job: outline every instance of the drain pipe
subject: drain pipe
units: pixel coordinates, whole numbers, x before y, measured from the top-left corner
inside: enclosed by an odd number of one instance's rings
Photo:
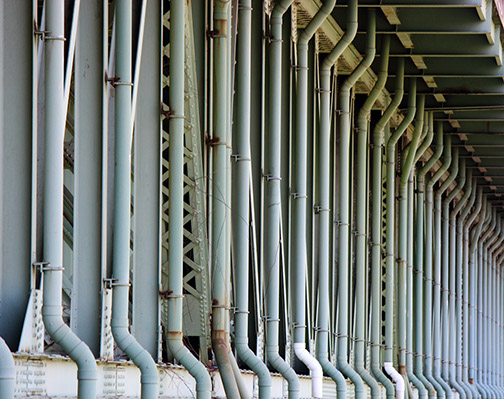
[[[212,273],[212,347],[227,397],[240,398],[239,390],[235,375],[231,358],[228,332],[230,299],[229,298],[229,271],[226,266],[227,254],[226,235],[227,198],[227,169],[229,164],[228,141],[228,109],[229,105],[228,84],[228,50],[230,29],[229,10],[230,0],[215,0],[214,5],[214,77],[216,84],[214,84],[214,97],[215,101],[213,123],[213,168],[212,191],[214,195],[211,231],[212,231],[211,245],[212,251],[211,261]]]
[[[458,191],[455,187],[445,198],[442,202],[441,213],[441,264],[442,268],[441,275],[441,320],[443,321],[441,326],[442,332],[441,336],[442,346],[442,364],[441,375],[443,380],[449,385],[451,390],[449,366],[450,362],[450,344],[449,340],[450,330],[449,298],[450,288],[450,278],[449,274],[450,262],[449,254],[450,255],[449,241],[450,237],[449,214],[449,209],[451,201],[454,197],[453,193]],[[439,190],[437,195],[447,190],[458,175],[459,167],[459,147],[453,149],[453,156],[452,165],[449,177],[445,181]]]
[[[432,315],[433,287],[432,283],[433,279],[433,269],[432,264],[433,258],[432,254],[433,242],[433,205],[434,199],[433,188],[434,184],[438,181],[443,172],[440,168],[431,178],[426,184],[425,215],[425,230],[423,250],[424,250],[424,293],[425,297],[424,316],[424,333],[425,359],[425,376],[435,389],[439,398],[445,398],[445,392],[442,387],[434,376],[433,369],[433,342],[432,335],[433,331],[432,324]],[[419,192],[423,194],[418,199],[424,196],[423,191],[423,182],[426,174],[437,161],[443,152],[443,132],[439,128],[436,133],[436,152],[422,169],[420,173],[419,186]],[[417,252],[421,251],[418,247]]]
[[[11,352],[8,346],[2,338],[0,338],[0,397],[7,399],[14,399],[14,394],[16,383],[16,376],[15,365],[13,357]]]
[[[111,327],[114,338],[117,344],[141,371],[141,399],[153,399],[158,397],[158,373],[156,364],[151,356],[137,341],[129,332],[129,322],[128,318],[130,282],[130,249],[131,151],[132,134],[131,123],[131,74],[132,4],[131,0],[117,0],[116,5],[116,24],[117,28],[116,43],[116,74],[120,81],[115,83],[115,125],[114,212],[113,267],[113,298]]]
[[[97,368],[95,359],[88,346],[75,335],[64,321],[62,315],[63,245],[63,166],[65,123],[66,111],[64,97],[64,0],[55,0],[46,3],[46,29],[50,32],[46,35],[45,50],[45,114],[44,199],[43,248],[44,264],[42,269],[44,282],[42,316],[46,330],[53,341],[61,346],[66,354],[77,364],[78,392],[78,397],[82,399],[92,399],[96,398]]]
[[[249,260],[250,216],[250,184],[251,162],[250,134],[251,118],[251,39],[252,17],[252,0],[240,0],[238,20],[237,67],[236,114],[236,138],[234,142],[235,152],[235,177],[233,181],[232,234],[233,243],[235,288],[236,294],[235,327],[234,343],[238,355],[251,369],[258,376],[259,394],[259,399],[270,399],[272,383],[269,370],[259,357],[250,349],[248,335],[249,299]]]
[[[167,340],[167,346],[174,358],[183,365],[196,380],[197,399],[210,399],[212,389],[210,377],[204,365],[197,360],[183,343],[182,323],[183,303],[183,202],[184,191],[183,174],[184,161],[183,157],[184,139],[184,52],[185,0],[174,0],[171,4],[171,51],[170,74],[171,78],[170,93],[170,110],[172,114],[169,120],[170,137],[169,154],[169,195],[169,262],[170,270],[167,290],[171,293],[168,298],[168,311],[169,315],[166,334]]]
[[[339,399],[346,399],[347,383],[340,371],[329,361],[328,343],[329,339],[329,314],[330,310],[326,298],[329,298],[329,266],[330,262],[329,245],[330,215],[328,211],[330,206],[330,178],[329,174],[330,166],[330,158],[331,114],[330,106],[331,102],[331,68],[343,52],[353,40],[357,32],[358,0],[348,0],[347,28],[340,40],[323,62],[320,68],[321,90],[319,141],[320,155],[320,184],[318,185],[320,202],[319,223],[318,259],[319,271],[319,297],[323,299],[318,302],[319,310],[317,337],[317,347],[316,356],[325,373],[335,381]]]
[[[396,144],[413,120],[416,112],[416,79],[411,79],[408,97],[408,110],[404,118],[394,133],[389,139],[386,146],[387,162],[387,176],[386,191],[387,189],[386,220],[387,231],[386,238],[386,291],[387,295],[385,315],[385,359],[384,366],[385,370],[396,384],[396,399],[404,399],[405,383],[403,376],[406,370],[402,373],[397,372],[393,366],[393,329],[395,314],[394,316],[393,299],[395,285],[394,281],[395,277],[395,242],[395,168],[395,162]],[[405,348],[400,344],[400,351],[404,351]],[[399,362],[400,365],[405,365],[405,358],[403,362]]]
[[[469,367],[469,381],[477,387],[483,395],[482,391],[484,391],[479,384],[474,384],[475,374],[474,376],[475,362],[475,345],[476,321],[475,309],[476,303],[476,287],[475,285],[477,281],[476,274],[476,246],[479,240],[485,218],[487,201],[483,201],[482,187],[479,187],[477,201],[475,209],[469,218],[466,227],[467,234],[469,234],[469,228],[475,220],[478,215],[479,217],[479,221],[471,232],[471,239],[468,254],[468,266],[470,274],[469,283],[469,315],[468,319],[469,329],[469,341],[468,339],[469,353],[468,361]]]
[[[279,354],[279,297],[278,292],[279,288],[280,270],[279,262],[280,256],[280,238],[279,234],[280,222],[280,203],[281,199],[280,190],[281,168],[281,99],[282,49],[282,17],[294,0],[282,0],[275,5],[271,15],[269,90],[270,103],[269,108],[269,123],[266,141],[265,205],[264,226],[264,261],[263,270],[265,274],[267,300],[266,305],[266,351],[267,359],[274,369],[280,373],[288,381],[289,399],[298,399],[300,394],[300,384],[297,375],[287,362],[282,359]]]
[[[456,366],[458,363],[458,350],[457,341],[460,336],[460,330],[456,329],[456,298],[458,302],[456,280],[460,272],[457,271],[456,264],[456,215],[464,204],[464,195],[455,206],[450,214],[448,214],[449,210],[449,205],[464,187],[466,182],[466,160],[462,158],[460,166],[460,177],[456,187],[452,190],[443,203],[443,218],[447,219],[449,215],[449,289],[449,329],[448,334],[449,356],[449,383],[459,394],[460,399],[467,399],[466,392],[457,379]],[[455,148],[457,157],[459,149]]]
[[[395,89],[395,95],[382,116],[375,126],[373,134],[373,145],[372,149],[373,155],[372,177],[373,181],[372,188],[372,247],[371,249],[372,253],[371,263],[372,273],[372,305],[371,340],[372,344],[371,351],[371,369],[374,376],[386,389],[387,395],[387,399],[394,399],[394,387],[392,383],[385,375],[382,371],[380,357],[381,347],[382,325],[381,321],[382,305],[381,301],[382,291],[382,263],[382,157],[384,142],[384,130],[391,117],[395,112],[402,100],[404,92],[404,59],[399,59],[396,76]]]
[[[399,194],[398,198],[399,202],[399,244],[397,265],[398,279],[398,296],[397,300],[398,308],[398,334],[399,356],[399,371],[407,381],[411,378],[414,385],[417,387],[420,399],[426,397],[427,393],[424,387],[418,379],[412,374],[412,356],[407,355],[408,306],[408,292],[407,288],[409,279],[412,275],[411,269],[407,271],[408,247],[408,183],[412,172],[417,149],[423,129],[424,119],[425,96],[419,94],[418,101],[418,105],[416,111],[416,121],[414,130],[405,161],[402,166],[401,174],[399,182]],[[416,97],[416,78],[415,85],[409,92],[407,96]]]
[[[339,98],[341,113],[339,128],[340,140],[340,154],[339,158],[340,180],[339,202],[340,206],[339,218],[340,218],[338,258],[339,262],[339,274],[338,283],[339,305],[338,332],[339,330],[337,361],[340,371],[354,383],[356,399],[364,399],[365,389],[362,378],[351,366],[348,361],[349,326],[350,322],[348,313],[349,293],[349,277],[350,217],[349,203],[350,185],[350,138],[351,134],[350,115],[350,103],[351,89],[363,74],[371,65],[375,57],[376,10],[369,10],[369,16],[366,51],[366,55],[352,73],[345,81],[340,89]]]
[[[310,370],[312,385],[312,397],[321,398],[323,394],[323,372],[322,367],[315,357],[314,358],[306,348],[306,268],[307,264],[306,243],[307,180],[307,118],[308,106],[307,102],[308,94],[308,43],[316,31],[331,12],[337,0],[326,0],[324,4],[315,15],[300,35],[297,45],[297,63],[296,123],[294,147],[292,197],[292,233],[291,258],[292,280],[291,303],[293,307],[294,341],[294,351],[296,355]]]
[[[447,399],[451,399],[452,395],[451,389],[445,380],[441,377],[441,313],[441,270],[442,264],[441,213],[441,201],[442,195],[448,186],[443,183],[436,193],[434,204],[434,249],[433,272],[433,278],[432,282],[433,288],[433,358],[433,376],[443,388],[445,390]],[[445,150],[443,164],[436,174],[440,177],[447,171],[451,164],[452,159],[451,152],[451,136],[446,136]],[[442,122],[438,122],[437,126],[439,134],[443,134],[443,127]]]
[[[424,222],[424,177],[427,172],[437,160],[441,154],[440,150],[436,157],[436,153],[427,161],[426,167],[419,170],[416,177],[417,183],[417,193],[416,197],[417,203],[416,209],[415,242],[416,248],[415,252],[414,265],[415,269],[414,276],[414,310],[413,312],[415,329],[415,363],[414,371],[416,376],[424,385],[428,392],[429,397],[436,398],[436,393],[433,386],[424,375],[424,368],[423,361],[424,357],[423,312],[424,302],[423,283],[424,285],[423,256]],[[427,131],[426,136],[415,157],[415,165],[420,158],[431,144],[434,136],[433,121],[433,113],[428,111],[425,115],[424,127]]]
[[[479,398],[480,395],[476,388],[468,381],[468,351],[467,347],[468,337],[468,323],[466,322],[468,317],[469,291],[468,284],[464,283],[469,281],[468,257],[468,237],[465,228],[466,220],[475,202],[476,196],[476,183],[473,178],[472,185],[472,191],[470,199],[468,203],[461,213],[461,215],[457,223],[457,231],[461,245],[461,258],[462,285],[462,301],[463,305],[462,318],[464,322],[461,321],[462,341],[462,348],[463,352],[462,359],[462,368],[463,374],[462,376],[464,384],[471,392],[472,398]]]
[[[367,240],[366,227],[368,219],[368,179],[368,139],[369,117],[371,109],[386,83],[388,75],[388,68],[390,44],[390,38],[387,34],[383,39],[380,67],[377,81],[360,110],[358,116],[356,175],[357,179],[356,208],[356,240],[355,311],[356,315],[355,330],[356,341],[354,347],[354,366],[356,371],[371,389],[371,398],[377,398],[381,397],[381,389],[377,381],[368,371],[365,367],[365,335],[366,331],[365,320],[367,316],[365,299],[367,267]],[[375,42],[370,45],[375,48]],[[374,36],[369,40],[375,40]]]

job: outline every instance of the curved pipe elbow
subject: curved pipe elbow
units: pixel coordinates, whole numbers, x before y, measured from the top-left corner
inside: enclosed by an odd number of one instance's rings
[[[459,398],[462,399],[466,399],[466,394],[462,387],[459,384],[454,376],[450,376],[449,381],[450,385],[459,393]]]
[[[54,342],[62,347],[65,353],[77,364],[78,370],[77,374],[79,380],[87,380],[96,382],[98,375],[96,363],[94,356],[88,346],[75,335],[67,324],[63,320],[61,313],[61,306],[50,306],[44,305],[42,311],[43,321],[47,332]]]
[[[346,399],[347,388],[347,384],[346,380],[339,370],[337,370],[334,366],[328,359],[326,355],[318,354],[317,358],[323,370],[336,384],[338,395],[338,399]]]
[[[346,359],[338,358],[338,366],[342,374],[346,376],[353,382],[355,390],[356,398],[358,394],[360,395],[365,395],[365,388],[364,383],[361,377],[349,364]]]
[[[271,388],[272,384],[271,375],[267,367],[255,353],[250,349],[247,342],[241,342],[237,339],[235,339],[235,348],[240,359],[247,364],[258,377],[258,386],[263,387]]]
[[[269,362],[273,367],[276,370],[287,380],[288,384],[288,389],[289,393],[293,393],[298,394],[300,391],[300,383],[298,377],[292,368],[279,355],[277,346],[267,346],[266,350],[267,352],[267,357]]]
[[[402,375],[394,368],[392,362],[385,362],[384,365],[385,370],[387,373],[392,379],[396,384],[396,398],[399,399],[404,399],[405,387],[404,379]]]
[[[111,324],[113,337],[119,347],[141,371],[141,380],[142,384],[155,385],[157,390],[158,378],[159,376],[156,364],[149,352],[142,347],[128,330],[128,327],[122,326],[114,325],[114,320]]]
[[[355,369],[356,371],[367,385],[370,387],[371,391],[371,397],[374,398],[380,398],[381,396],[381,390],[379,385],[375,378],[365,369],[363,363],[358,363],[360,364],[356,364]]]
[[[15,384],[16,374],[15,367],[15,363],[11,352],[4,340],[0,337],[0,397],[4,398],[14,398]]]
[[[182,333],[178,332],[179,333],[168,333],[167,344],[168,348],[174,357],[176,359],[186,368],[196,381],[196,388],[198,395],[198,399],[210,399],[212,391],[212,384],[210,376],[204,365],[196,359],[183,343],[182,338]]]
[[[307,367],[310,371],[311,378],[312,382],[312,396],[315,398],[323,398],[323,371],[321,366],[319,362],[307,351],[305,347],[305,343],[294,343],[294,351],[299,360],[301,360]]]
[[[371,365],[371,371],[376,379],[384,386],[387,392],[387,398],[394,398],[394,386],[392,382],[385,375],[382,371],[378,364],[376,362],[372,362]]]
[[[418,378],[416,374],[411,371],[407,371],[407,376],[409,380],[417,389],[418,391],[418,397],[421,398],[427,398],[428,396],[428,391],[422,381]]]

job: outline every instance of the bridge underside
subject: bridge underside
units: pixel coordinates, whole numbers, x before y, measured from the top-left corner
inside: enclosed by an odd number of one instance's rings
[[[504,3],[498,0],[71,0],[0,1],[0,398],[214,398],[415,398],[504,399],[504,177]]]

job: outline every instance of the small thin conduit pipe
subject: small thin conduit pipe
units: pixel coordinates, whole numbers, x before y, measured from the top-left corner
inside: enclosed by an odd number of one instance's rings
[[[425,376],[435,389],[439,398],[445,398],[445,392],[442,387],[434,377],[433,372],[433,351],[432,328],[432,302],[433,298],[432,294],[433,288],[432,282],[433,278],[432,257],[433,239],[433,204],[434,200],[433,187],[436,182],[440,179],[442,173],[435,173],[428,182],[425,189],[426,194],[423,194],[424,186],[423,182],[427,173],[440,158],[444,148],[442,131],[438,130],[436,133],[436,146],[435,153],[424,166],[421,171],[419,177],[419,201],[425,195],[425,202],[424,206],[425,210],[425,233],[423,237],[424,242],[422,246],[423,251],[424,283],[424,299],[425,303],[423,320],[424,320]],[[417,248],[417,255],[421,249]],[[418,237],[419,241],[423,238]],[[420,208],[422,204],[418,204]],[[417,220],[421,220],[419,216]]]
[[[320,153],[320,181],[319,188],[321,212],[319,214],[319,250],[318,254],[319,268],[319,297],[322,299],[318,301],[319,309],[316,356],[324,371],[328,375],[336,382],[339,399],[346,399],[347,383],[340,371],[329,361],[328,343],[329,339],[329,314],[330,310],[326,298],[329,298],[329,265],[330,261],[329,250],[329,237],[330,215],[328,211],[330,204],[329,182],[330,158],[331,114],[330,108],[331,82],[331,69],[335,62],[356,36],[358,25],[358,0],[349,0],[347,8],[347,28],[340,40],[331,52],[324,60],[320,68],[321,90],[320,94],[321,100],[319,138]]]
[[[372,343],[371,352],[371,370],[374,376],[386,389],[387,395],[387,399],[394,399],[394,386],[382,371],[380,358],[382,329],[381,321],[382,307],[382,263],[382,172],[382,164],[384,141],[384,129],[391,117],[397,109],[402,100],[404,92],[404,59],[399,59],[397,69],[395,85],[395,95],[380,119],[375,126],[373,134],[373,145],[372,150],[373,156],[372,179],[372,221],[371,232],[372,246],[371,251],[372,255],[371,259],[372,277],[371,281],[372,301],[372,306],[371,339]]]
[[[393,321],[395,317],[394,312],[393,300],[395,285],[395,255],[395,181],[395,155],[397,142],[412,122],[416,112],[416,79],[411,79],[410,84],[408,102],[408,111],[400,124],[394,133],[389,139],[386,146],[387,164],[387,181],[386,185],[387,195],[387,204],[386,224],[387,228],[386,241],[386,297],[387,295],[385,314],[385,359],[384,366],[386,371],[396,384],[396,399],[403,399],[405,390],[405,381],[402,373],[397,372],[393,366]],[[403,346],[400,350],[405,350]]]
[[[381,395],[381,389],[377,381],[368,371],[365,367],[365,345],[366,335],[365,320],[367,316],[365,299],[367,267],[367,255],[368,249],[366,229],[368,217],[368,188],[368,139],[369,117],[372,107],[385,86],[387,80],[390,44],[390,39],[388,35],[383,38],[379,75],[376,82],[360,110],[358,116],[356,173],[357,181],[356,205],[357,209],[356,216],[356,274],[355,279],[356,289],[355,309],[356,315],[355,334],[357,338],[354,347],[354,366],[356,371],[371,389],[371,397],[378,399]],[[374,346],[380,341],[373,341]]]
[[[227,265],[228,256],[226,243],[228,229],[227,222],[227,184],[229,160],[229,154],[227,150],[230,138],[228,134],[229,128],[229,84],[230,78],[228,65],[229,61],[230,23],[230,0],[216,0],[214,4],[213,17],[215,34],[214,39],[214,91],[213,96],[215,105],[213,109],[213,142],[212,153],[213,168],[212,173],[213,211],[211,228],[212,232],[211,238],[212,296],[212,347],[219,369],[220,375],[227,397],[236,398],[241,398],[232,362],[228,337],[229,309],[230,304],[229,291],[229,283],[230,277]]]
[[[412,305],[410,298],[412,291],[412,277],[413,279],[412,262],[408,265],[408,222],[409,218],[408,209],[408,183],[412,174],[414,163],[419,142],[423,131],[424,121],[425,96],[419,94],[416,112],[416,123],[405,161],[403,165],[399,185],[399,242],[398,275],[398,332],[400,353],[399,354],[399,371],[417,387],[420,399],[427,397],[427,391],[421,382],[413,373],[413,357],[411,353],[407,353],[408,347],[407,343],[408,339],[407,337],[412,335],[412,330],[408,328],[411,315],[408,305]],[[408,96],[416,96],[416,86],[414,90],[410,90]]]
[[[457,319],[458,305],[460,301],[457,292],[457,279],[461,276],[461,271],[457,269],[456,224],[456,216],[467,200],[466,194],[468,190],[454,207],[449,217],[449,318],[449,381],[451,386],[459,393],[460,399],[464,399],[468,398],[466,391],[462,386],[460,380],[457,375],[457,370],[459,362],[460,345],[456,342],[460,339],[460,331],[457,327]],[[449,203],[454,200],[461,190],[464,189],[466,182],[466,159],[462,159],[460,166],[460,176],[456,188],[451,191],[445,201]]]
[[[414,275],[414,311],[412,312],[414,317],[415,345],[415,358],[414,371],[416,376],[424,385],[428,392],[429,397],[436,398],[436,392],[433,386],[427,379],[424,374],[423,357],[424,359],[423,330],[423,313],[424,299],[423,286],[424,282],[423,267],[423,245],[424,223],[424,177],[426,172],[422,169],[417,172],[416,178],[417,182],[415,240],[416,247],[413,261],[415,270]],[[434,134],[433,127],[433,112],[426,112],[425,115],[424,129],[427,130],[425,138],[418,150],[415,159],[415,165],[432,143]],[[438,159],[431,157],[428,162],[433,164]]]
[[[16,383],[16,375],[15,364],[14,359],[10,350],[8,346],[4,340],[0,337],[0,397],[7,399],[14,399],[14,394]]]
[[[467,256],[468,252],[468,237],[466,237],[465,225],[466,219],[470,212],[474,204],[476,197],[476,184],[475,179],[470,179],[471,183],[471,194],[468,203],[462,211],[460,217],[457,221],[457,245],[460,244],[459,248],[458,261],[461,265],[459,272],[462,276],[461,281],[461,289],[460,293],[462,305],[462,314],[460,318],[460,329],[462,336],[461,343],[462,341],[462,378],[463,386],[470,390],[472,398],[479,398],[480,395],[476,388],[468,381],[468,367],[467,363],[468,351],[467,352],[468,326],[467,320],[468,314],[468,303],[469,289],[466,283],[469,279],[468,262]]]
[[[252,0],[240,0],[238,15],[237,71],[236,76],[237,85],[236,96],[236,135],[234,143],[235,159],[235,175],[233,181],[232,229],[233,251],[233,259],[236,299],[234,344],[238,355],[258,377],[259,399],[270,399],[272,383],[270,372],[265,364],[249,347],[248,329],[249,307],[249,286],[250,210],[250,185],[251,163],[250,133],[251,129],[251,40],[252,18]]]
[[[55,343],[61,345],[64,351],[77,364],[78,394],[79,399],[96,399],[97,373],[96,361],[89,347],[75,335],[62,318],[63,251],[63,182],[64,168],[63,163],[66,108],[64,98],[64,28],[65,20],[63,0],[46,1],[46,29],[49,33],[45,42],[45,104],[44,171],[43,248],[44,263],[42,268],[44,285],[42,313],[45,329]]]
[[[339,246],[338,250],[339,272],[338,284],[339,304],[338,333],[339,332],[337,361],[340,371],[354,383],[356,399],[364,399],[365,387],[362,378],[351,366],[348,361],[349,323],[348,305],[349,301],[349,277],[350,267],[349,263],[350,231],[350,206],[349,202],[350,192],[350,138],[351,134],[350,115],[350,104],[351,90],[355,84],[371,65],[375,57],[376,51],[375,45],[376,29],[376,10],[369,10],[369,15],[366,50],[365,56],[349,77],[345,81],[340,89],[339,98],[341,109],[341,114],[339,128],[340,142],[339,155],[340,180],[339,201],[340,207]]]
[[[442,355],[441,334],[441,305],[442,253],[441,208],[441,199],[444,192],[448,186],[443,183],[436,193],[434,203],[434,248],[433,271],[433,281],[432,279],[433,290],[433,376],[443,388],[445,390],[447,399],[451,399],[452,395],[451,389],[445,380],[441,377],[441,359]],[[451,164],[452,160],[451,136],[447,135],[445,138],[445,149],[443,163],[436,173],[435,177],[439,175],[438,179],[447,171]],[[437,127],[439,134],[443,134],[443,127],[442,122],[438,122]]]
[[[116,4],[116,24],[117,28],[116,43],[116,63],[115,68],[116,74],[121,80],[116,83],[115,94],[115,126],[114,213],[113,260],[113,279],[112,292],[113,298],[111,326],[113,335],[117,344],[141,371],[141,399],[153,399],[158,397],[158,372],[156,364],[152,357],[137,341],[130,333],[128,316],[129,310],[130,274],[130,217],[131,183],[131,146],[132,140],[131,117],[131,69],[132,59],[131,55],[132,25],[132,0],[118,0]],[[175,192],[170,190],[171,197]],[[174,227],[170,223],[170,230]],[[172,74],[172,80],[176,80]]]
[[[331,12],[337,0],[326,0],[322,6],[299,36],[297,47],[297,64],[296,123],[294,146],[292,197],[292,243],[291,248],[292,278],[291,303],[293,307],[294,341],[294,351],[296,355],[310,370],[312,385],[312,397],[321,398],[323,394],[323,369],[319,362],[310,353],[306,348],[306,271],[307,263],[306,240],[307,184],[307,145],[308,133],[307,129],[308,97],[308,44],[316,31]]]
[[[269,68],[269,95],[268,126],[266,137],[266,159],[265,188],[264,241],[264,259],[263,270],[265,274],[266,288],[266,351],[267,359],[274,369],[280,373],[288,382],[289,399],[298,399],[300,394],[300,384],[297,375],[287,362],[282,359],[279,354],[279,324],[280,320],[279,307],[280,267],[279,262],[281,254],[279,230],[280,230],[280,207],[281,195],[280,191],[281,169],[281,114],[282,36],[282,22],[283,16],[294,0],[282,0],[275,5],[271,15],[270,61]]]

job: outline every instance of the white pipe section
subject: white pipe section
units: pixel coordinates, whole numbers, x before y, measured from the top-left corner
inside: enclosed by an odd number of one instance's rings
[[[295,355],[309,368],[312,382],[312,398],[323,398],[323,372],[322,368],[320,364],[306,349],[305,343],[298,343],[293,344]]]
[[[0,338],[0,399],[14,399],[14,394],[16,381],[16,377],[15,364],[10,349],[2,338]]]
[[[393,367],[393,363],[391,362],[385,362],[384,364],[384,368],[387,373],[392,379],[396,384],[395,391],[396,389],[396,399],[404,399],[405,385],[403,376]]]

